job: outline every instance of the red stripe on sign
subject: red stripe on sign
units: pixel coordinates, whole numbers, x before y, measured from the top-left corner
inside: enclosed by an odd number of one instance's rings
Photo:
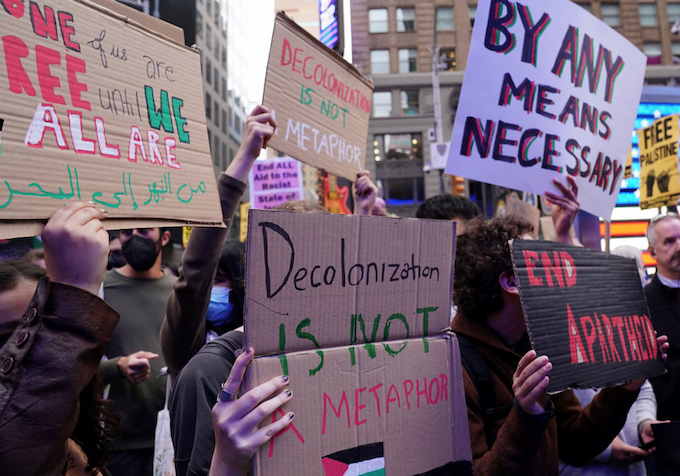
[[[325,476],[342,476],[348,471],[349,465],[330,458],[322,458],[322,462],[325,472]]]

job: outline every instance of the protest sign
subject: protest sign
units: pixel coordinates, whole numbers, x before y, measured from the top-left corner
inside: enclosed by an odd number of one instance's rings
[[[479,2],[465,76],[450,145],[446,173],[542,195],[546,190],[559,193],[552,181],[555,177],[565,184],[567,173],[578,182],[581,207],[588,212],[608,219],[616,202],[645,73],[646,57],[637,47],[575,3],[567,0],[530,0],[520,3],[509,0],[487,0]]]
[[[249,175],[250,207],[257,209],[272,209],[290,200],[302,200],[304,195],[301,162],[289,157],[279,157],[270,159],[255,161]]]
[[[678,141],[680,136],[678,115],[671,115],[655,120],[651,126],[638,130],[640,157],[640,208],[645,209],[677,204],[680,197],[680,179],[678,153]]]
[[[339,55],[315,39],[282,13],[277,13],[266,75],[263,104],[274,112],[279,127],[267,145],[308,164],[353,181],[365,165],[365,151],[371,107],[372,83],[365,78]]]
[[[458,345],[453,335],[424,338],[389,343],[399,354],[391,355],[376,344],[372,355],[370,346],[342,347],[268,357],[258,357],[250,364],[244,390],[282,374],[289,375],[293,398],[265,422],[270,423],[294,411],[295,417],[290,427],[275,436],[257,452],[253,460],[254,475],[303,476],[372,475],[413,476],[472,475],[469,433]]]
[[[511,244],[511,253],[526,322],[533,347],[539,355],[547,355],[553,365],[547,391],[557,392],[567,388],[587,388],[606,387],[660,375],[664,370],[636,265],[634,260],[581,248],[551,242],[527,240],[514,240]]]
[[[246,345],[253,347],[258,355],[307,350],[343,345],[354,345],[435,334],[448,327],[450,318],[455,247],[455,222],[444,221],[280,211],[250,210],[247,258],[245,315],[258,317],[245,319]]]
[[[0,94],[2,126],[0,168],[0,238],[40,231],[34,224],[48,218],[58,207],[75,200],[92,201],[110,213],[104,225],[111,228],[181,224],[223,226],[206,130],[199,53],[148,27],[152,22],[138,23],[134,14],[127,16],[85,0],[78,0],[64,6],[62,2],[8,2],[0,12],[3,31],[0,59]],[[162,32],[177,38],[175,28],[168,27]]]

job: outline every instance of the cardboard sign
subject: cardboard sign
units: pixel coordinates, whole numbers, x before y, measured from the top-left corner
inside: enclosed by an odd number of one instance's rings
[[[167,38],[125,16],[89,2],[5,2],[5,8],[0,10],[0,22],[3,26],[0,50],[0,119],[2,123],[0,166],[0,238],[36,230],[30,224],[45,220],[60,206],[75,200],[92,201],[109,212],[106,227],[166,225],[170,223],[223,226],[206,132],[199,53]]]
[[[390,353],[383,348],[386,344],[326,349],[315,352],[300,352],[277,357],[258,357],[249,366],[245,388],[249,389],[259,383],[285,373],[289,375],[293,399],[272,416],[273,421],[292,411],[296,415],[290,427],[273,438],[257,452],[253,460],[254,475],[306,476],[369,475],[416,476],[472,475],[469,433],[458,344],[454,336],[445,336],[394,342],[389,345],[395,350]]]
[[[573,176],[579,185],[579,199],[583,209],[598,216],[609,218],[617,198],[644,77],[646,58],[638,48],[577,4],[567,0],[530,0],[519,3],[509,0],[487,0],[479,2],[463,86],[452,135],[446,173],[538,194],[548,191],[559,192],[551,181],[555,178],[566,184],[565,174]]]
[[[253,347],[257,355],[262,355],[347,345],[355,345],[436,334],[449,326],[455,250],[455,222],[445,221],[278,211],[250,210],[246,276],[245,331],[246,344]]]
[[[518,280],[521,300],[532,346],[539,355],[548,355],[553,366],[550,375],[549,392],[557,392],[569,388],[586,388],[607,387],[662,374],[664,370],[636,265],[634,260],[581,248],[549,242],[528,240],[514,240],[511,244],[512,261]]]
[[[540,210],[535,206],[520,199],[513,195],[509,195],[506,199],[506,207],[505,211],[506,215],[516,215],[520,217],[531,224],[533,227],[532,237],[536,239],[539,232],[540,220]]]
[[[678,153],[678,141],[680,136],[678,115],[671,115],[655,120],[652,126],[637,131],[639,140],[640,158],[640,208],[645,209],[677,204],[680,197],[680,179]]]
[[[313,166],[354,181],[357,173],[363,170],[365,165],[365,150],[371,106],[373,85],[339,55],[315,39],[282,13],[277,13],[266,77],[263,104],[275,112],[278,129],[268,144],[272,148]]]
[[[624,174],[623,178],[628,179],[632,178],[632,144],[629,149],[628,154],[626,161],[626,165],[624,170]]]
[[[252,209],[272,209],[290,200],[302,200],[304,195],[301,162],[289,157],[281,157],[255,161],[249,175],[249,190]]]

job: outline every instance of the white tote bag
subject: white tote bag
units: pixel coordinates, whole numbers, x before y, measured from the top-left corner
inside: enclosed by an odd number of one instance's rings
[[[170,415],[168,408],[169,397],[172,385],[170,376],[168,374],[167,378],[165,404],[163,409],[158,413],[157,422],[155,433],[155,439],[153,469],[153,476],[176,476],[174,462],[174,449],[171,437]]]

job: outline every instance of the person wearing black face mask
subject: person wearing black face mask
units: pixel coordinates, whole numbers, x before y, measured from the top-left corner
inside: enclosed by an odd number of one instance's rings
[[[122,253],[127,263],[121,267],[107,272],[104,281],[104,300],[121,314],[121,318],[105,354],[108,359],[99,366],[106,384],[111,383],[109,398],[113,400],[112,410],[121,415],[120,429],[121,437],[114,444],[114,453],[109,464],[109,470],[113,476],[147,475],[152,473],[154,438],[157,413],[164,407],[166,378],[148,378],[152,372],[156,375],[165,364],[161,354],[160,342],[158,337],[165,312],[165,305],[176,278],[168,273],[163,272],[161,266],[161,250],[170,240],[169,230],[156,228],[137,228],[120,231]]]

